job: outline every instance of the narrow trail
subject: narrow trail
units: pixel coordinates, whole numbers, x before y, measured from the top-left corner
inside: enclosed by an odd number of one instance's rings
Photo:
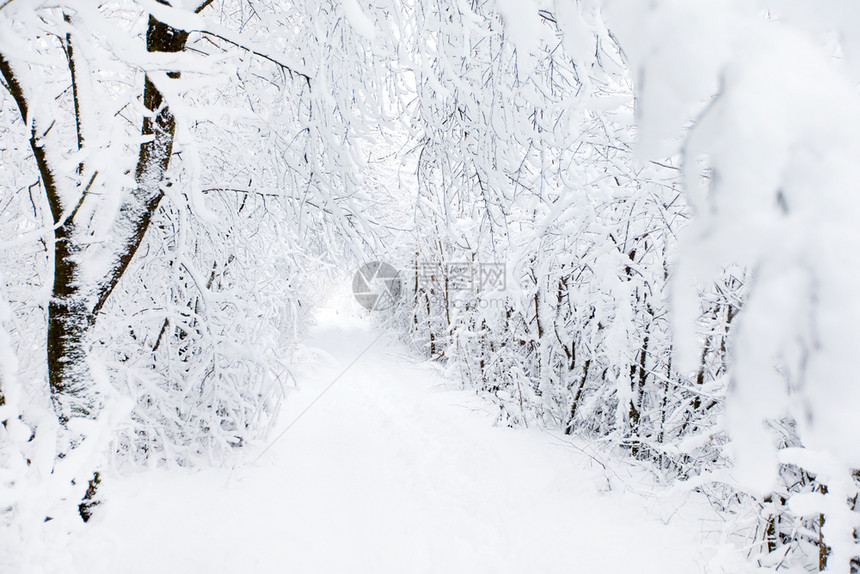
[[[714,516],[701,499],[682,501],[643,495],[635,479],[611,474],[560,437],[534,429],[511,429],[492,425],[496,415],[488,402],[441,379],[432,368],[407,357],[404,350],[357,319],[323,312],[307,346],[321,349],[299,369],[299,390],[287,397],[280,428],[296,421],[253,466],[195,471],[159,470],[106,480],[103,490],[108,503],[76,542],[70,558],[82,572],[141,573],[586,573],[687,574],[730,571],[713,565],[719,549],[704,541],[702,533]]]

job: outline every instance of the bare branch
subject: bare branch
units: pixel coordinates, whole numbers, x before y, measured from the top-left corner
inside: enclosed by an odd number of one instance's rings
[[[214,0],[205,0],[202,4],[195,9],[194,12],[199,14],[199,13],[214,2]]]
[[[79,85],[79,81],[71,33],[66,33],[64,51],[65,51],[71,78],[71,84],[75,116],[77,140],[77,149],[81,151],[84,141],[81,122],[81,111]],[[64,21],[71,24],[71,18],[68,14],[64,14]],[[79,163],[77,170],[80,175],[83,171],[83,163]]]
[[[297,69],[297,65],[288,63],[277,57],[266,53],[261,49],[254,47],[251,41],[238,37],[234,37],[230,31],[220,29],[217,25],[208,22],[201,17],[190,16],[188,12],[180,11],[162,2],[149,3],[147,8],[153,18],[186,33],[195,32],[212,36],[243,49],[272,63],[289,72],[291,77],[298,76],[304,78],[310,88],[311,78],[308,74]],[[210,4],[210,0],[206,0],[195,12],[195,14]]]
[[[206,30],[194,30],[194,31],[212,36],[245,50],[274,64],[287,71],[292,78],[295,75],[304,78],[308,86],[311,87],[311,77],[304,73],[296,70],[290,66],[278,60],[271,56],[267,55],[239,42],[223,36],[217,33]]]

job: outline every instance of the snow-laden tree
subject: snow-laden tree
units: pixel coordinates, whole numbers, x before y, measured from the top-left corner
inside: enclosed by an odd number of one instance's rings
[[[443,358],[465,381],[496,396],[505,418],[521,424],[537,423],[611,439],[639,458],[651,458],[672,474],[689,475],[707,461],[723,460],[717,439],[682,452],[677,445],[683,437],[709,435],[720,407],[726,349],[724,336],[740,302],[736,297],[743,284],[743,272],[728,273],[703,293],[700,312],[709,342],[695,374],[683,376],[673,367],[671,328],[668,315],[668,276],[677,233],[687,216],[675,166],[637,160],[633,154],[633,95],[623,56],[595,5],[558,5],[553,11],[493,2],[462,4],[415,2],[405,8],[417,23],[406,38],[415,94],[405,105],[416,146],[416,202],[412,235],[391,252],[408,274],[409,296],[403,299],[399,320],[428,356]],[[484,284],[483,268],[506,266],[506,289]]]
[[[367,129],[356,117],[377,117],[386,104],[380,95],[386,76],[376,69],[368,38],[356,32],[339,2],[208,2],[197,5],[152,3],[52,3],[15,1],[0,8],[3,85],[0,108],[3,164],[0,168],[0,344],[0,453],[4,493],[0,505],[2,547],[44,548],[34,540],[54,540],[45,529],[73,530],[79,501],[93,491],[107,449],[123,462],[189,464],[207,460],[222,461],[237,448],[265,437],[290,380],[290,351],[316,298],[318,279],[373,239],[375,225],[361,211],[362,138],[378,130],[379,121]],[[375,44],[384,50],[389,41],[377,36]]]
[[[88,355],[94,344],[116,354],[115,342],[127,335],[151,356],[173,337],[189,342],[203,330],[196,319],[210,291],[227,290],[227,285],[264,294],[254,283],[286,280],[294,287],[285,299],[299,293],[305,266],[317,265],[342,249],[359,247],[373,232],[353,204],[360,191],[355,167],[360,161],[351,145],[365,130],[353,120],[359,111],[368,115],[381,108],[378,73],[369,74],[368,39],[353,30],[340,4],[310,2],[259,4],[232,2],[175,7],[162,3],[102,5],[17,2],[3,8],[4,35],[2,69],[8,94],[4,103],[6,154],[15,162],[33,161],[32,181],[26,168],[3,171],[9,176],[7,216],[23,229],[31,209],[31,228],[8,233],[13,242],[42,241],[52,273],[50,293],[46,292],[48,380],[59,419],[94,415],[102,402],[93,383]],[[126,312],[127,326],[105,321],[99,336],[92,336],[104,309],[116,301],[112,318]],[[218,296],[236,311],[241,293]],[[128,307],[149,298],[158,310]],[[263,305],[264,315],[284,317]],[[312,91],[311,72],[322,87]],[[29,159],[19,144],[29,140]],[[11,118],[13,102],[21,117]],[[124,296],[111,297],[118,285]],[[145,257],[133,257],[145,245]],[[158,326],[149,334],[149,320]]]
[[[858,493],[857,374],[852,351],[858,344],[860,272],[855,258],[860,242],[857,160],[860,98],[857,93],[857,9],[852,3],[836,1],[813,7],[801,2],[762,2],[760,7],[713,5],[705,2],[611,3],[610,21],[638,79],[640,152],[649,158],[680,149],[683,155],[685,190],[696,214],[682,241],[676,287],[678,361],[683,369],[693,369],[700,346],[690,329],[698,310],[691,292],[696,280],[708,282],[727,265],[742,264],[750,269],[745,308],[739,313],[731,346],[726,422],[732,441],[735,483],[765,500],[767,549],[778,562],[793,544],[814,555],[818,569],[845,573],[857,568],[859,515],[854,512]]]
[[[98,116],[119,111],[101,108],[88,51],[95,50],[95,38],[117,38],[115,27],[95,6],[56,6],[36,2],[13,4],[4,8],[4,50],[0,58],[0,67],[7,90],[18,106],[51,216],[51,244],[53,264],[53,284],[48,305],[47,364],[52,397],[60,420],[65,423],[73,416],[90,416],[98,406],[92,387],[87,360],[90,328],[138,249],[164,193],[176,130],[175,116],[156,83],[180,78],[167,59],[167,72],[156,70],[159,55],[179,54],[186,45],[188,34],[150,16],[147,25],[145,51],[141,50],[133,58],[151,70],[144,82],[142,104],[146,111],[140,131],[139,154],[133,168],[117,159],[126,155],[124,132],[112,134]],[[58,106],[51,88],[59,82],[70,88],[70,101]],[[123,76],[116,74],[111,80],[121,81]]]

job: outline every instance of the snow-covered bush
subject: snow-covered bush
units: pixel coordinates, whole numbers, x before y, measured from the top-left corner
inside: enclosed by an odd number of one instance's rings
[[[392,315],[421,351],[450,365],[463,381],[498,398],[505,419],[516,424],[536,423],[604,439],[654,463],[668,477],[691,479],[731,508],[730,499],[760,506],[762,563],[794,549],[793,557],[844,570],[856,555],[854,502],[855,430],[848,423],[857,404],[851,350],[856,344],[858,266],[852,263],[858,247],[856,176],[857,139],[856,44],[851,31],[857,12],[842,1],[813,9],[800,2],[726,6],[705,2],[605,2],[557,2],[551,7],[499,1],[461,4],[408,3],[405,9],[418,23],[405,39],[411,52],[415,94],[404,107],[412,124],[417,172],[414,230],[389,254],[405,271],[409,292]],[[464,268],[474,272],[482,262],[507,265],[507,291],[458,289]]]
[[[708,461],[722,460],[720,440],[701,441],[692,453],[680,451],[678,440],[691,435],[709,436],[722,403],[726,332],[740,302],[736,297],[743,284],[743,271],[728,272],[701,297],[700,313],[708,344],[696,373],[684,377],[673,366],[668,300],[670,258],[687,211],[674,165],[641,161],[634,157],[633,95],[622,55],[595,7],[510,13],[510,6],[485,2],[467,10],[417,3],[413,9],[420,22],[410,40],[415,43],[415,96],[408,106],[417,145],[417,194],[414,230],[406,247],[394,255],[409,274],[410,296],[403,299],[399,322],[429,356],[443,357],[463,380],[498,397],[505,418],[519,424],[537,423],[611,439],[639,458],[653,458],[672,474],[689,475]],[[504,264],[507,269],[507,289],[463,291],[454,286],[453,264],[476,272],[482,264]]]

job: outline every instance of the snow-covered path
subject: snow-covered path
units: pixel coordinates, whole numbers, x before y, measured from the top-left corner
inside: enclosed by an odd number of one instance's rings
[[[688,574],[724,571],[710,564],[716,550],[702,541],[703,520],[712,517],[702,501],[672,502],[642,493],[635,479],[607,471],[562,438],[539,431],[496,427],[487,402],[440,379],[433,369],[405,357],[401,349],[359,321],[324,313],[310,343],[326,351],[304,367],[299,391],[288,396],[281,419],[281,429],[296,418],[356,357],[361,357],[255,464],[234,471],[215,469],[194,472],[156,471],[125,477],[109,477],[102,490],[109,502],[76,542],[70,557],[77,571],[115,573],[499,573]]]

